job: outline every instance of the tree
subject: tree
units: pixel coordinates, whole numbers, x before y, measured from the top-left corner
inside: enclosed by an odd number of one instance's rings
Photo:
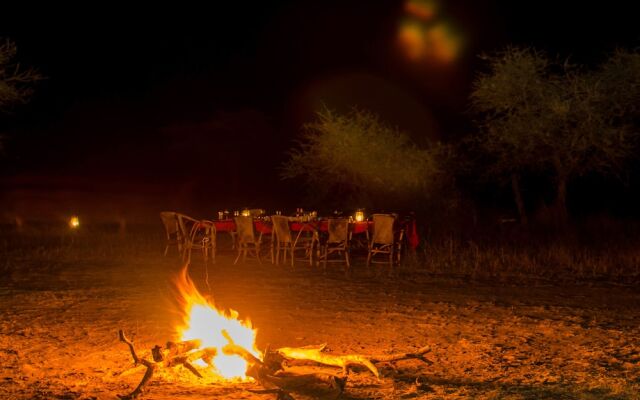
[[[496,55],[482,57],[489,63],[490,71],[479,75],[475,81],[471,96],[472,107],[480,116],[478,123],[481,132],[475,141],[493,160],[488,172],[502,176],[509,176],[514,196],[522,221],[527,221],[520,186],[520,177],[527,171],[552,171],[554,178],[556,195],[554,207],[561,221],[567,220],[566,195],[567,183],[574,177],[588,173],[604,173],[620,171],[624,162],[632,153],[635,135],[632,113],[637,106],[640,86],[639,53],[617,51],[598,69],[592,71],[567,63],[553,63],[543,54],[529,48],[511,47]]]
[[[14,105],[26,103],[29,99],[33,92],[32,84],[38,80],[42,79],[41,75],[31,68],[22,69],[19,64],[14,61],[17,49],[15,43],[7,39],[0,41],[0,112],[4,113],[9,112]]]
[[[300,178],[306,183],[315,198],[334,201],[334,206],[344,206],[350,203],[365,204],[370,207],[381,207],[392,198],[396,207],[404,201],[419,195],[422,198],[439,173],[435,149],[422,149],[413,144],[406,134],[385,124],[375,115],[366,111],[355,109],[344,116],[326,109],[317,113],[316,120],[304,126],[302,134],[297,146],[290,151],[289,158],[283,166],[281,177],[286,179]],[[343,199],[342,204],[336,204],[335,199]]]
[[[0,114],[10,113],[15,105],[27,103],[33,92],[32,84],[37,81],[42,79],[41,75],[31,68],[23,69],[19,64],[14,61],[17,49],[15,44],[11,41],[7,39],[4,40],[0,39]],[[2,136],[0,136],[0,149],[2,149]]]

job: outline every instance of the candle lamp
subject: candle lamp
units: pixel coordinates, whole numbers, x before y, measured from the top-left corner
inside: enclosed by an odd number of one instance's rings
[[[78,217],[76,216],[72,216],[69,220],[68,224],[71,229],[78,229],[80,225],[80,222]]]
[[[360,222],[364,221],[364,211],[361,209],[360,209],[355,212],[355,220],[356,222]]]

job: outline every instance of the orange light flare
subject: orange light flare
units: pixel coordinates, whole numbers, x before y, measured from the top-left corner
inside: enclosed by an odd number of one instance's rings
[[[406,0],[404,4],[404,15],[398,26],[397,37],[398,43],[404,54],[409,60],[416,63],[449,65],[461,56],[463,45],[463,37],[455,24],[440,7],[437,0]]]
[[[461,41],[458,35],[453,30],[450,24],[440,23],[428,29],[425,33],[426,53],[428,58],[444,63],[452,63],[458,56],[461,49]]]
[[[415,23],[405,22],[400,27],[398,34],[399,43],[408,58],[413,61],[420,60],[423,56],[425,47],[423,29],[419,24]]]
[[[234,310],[225,312],[216,308],[214,302],[201,295],[193,282],[189,277],[185,266],[174,282],[179,293],[178,298],[183,313],[183,326],[177,327],[177,337],[182,341],[197,339],[201,341],[203,348],[216,348],[216,356],[212,359],[211,366],[200,360],[193,363],[204,369],[216,380],[251,380],[246,376],[247,362],[239,356],[231,355],[225,355],[222,350],[229,342],[221,332],[226,331],[236,345],[241,346],[260,360],[264,356],[256,347],[255,341],[257,330],[253,328],[249,319],[244,320],[238,319],[238,312]]]
[[[432,20],[435,16],[437,12],[437,5],[435,1],[431,0],[409,0],[405,2],[404,11],[408,14],[414,17],[426,22]]]

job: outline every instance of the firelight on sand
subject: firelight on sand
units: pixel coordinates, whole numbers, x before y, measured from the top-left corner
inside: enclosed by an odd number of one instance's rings
[[[230,336],[234,343],[242,347],[258,358],[262,359],[262,355],[256,348],[255,341],[257,330],[253,328],[249,320],[239,320],[237,311],[231,310],[227,313],[216,308],[213,301],[207,299],[201,295],[187,273],[186,266],[177,277],[175,283],[179,293],[178,297],[184,314],[184,325],[177,329],[179,341],[186,341],[196,339],[202,342],[201,348],[216,348],[216,354],[213,358],[210,366],[201,361],[195,363],[202,367],[209,367],[212,373],[223,380],[246,379],[247,361],[236,355],[225,355],[221,349],[230,342],[224,337],[223,331]]]

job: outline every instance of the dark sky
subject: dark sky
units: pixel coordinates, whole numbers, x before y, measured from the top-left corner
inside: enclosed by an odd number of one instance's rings
[[[212,185],[224,186],[227,201],[243,201],[253,193],[283,187],[275,171],[296,133],[321,103],[343,111],[354,105],[373,110],[391,123],[409,132],[417,142],[463,134],[471,129],[465,110],[469,87],[478,66],[477,54],[503,48],[507,44],[524,44],[580,62],[594,62],[618,45],[637,46],[640,34],[631,1],[613,1],[596,3],[549,1],[526,2],[481,0],[471,1],[416,2],[436,6],[428,24],[442,23],[462,43],[454,60],[446,63],[412,62],[398,45],[398,31],[411,17],[404,1],[382,1],[246,2],[213,2],[197,6],[184,3],[140,9],[107,3],[101,6],[46,9],[31,7],[4,10],[0,17],[0,34],[17,42],[19,61],[37,68],[49,78],[40,84],[32,102],[0,122],[8,139],[2,169],[9,182],[46,181],[50,186],[86,183],[111,190],[120,183],[140,188],[167,182],[195,196],[208,194]],[[254,190],[242,189],[250,181]]]

